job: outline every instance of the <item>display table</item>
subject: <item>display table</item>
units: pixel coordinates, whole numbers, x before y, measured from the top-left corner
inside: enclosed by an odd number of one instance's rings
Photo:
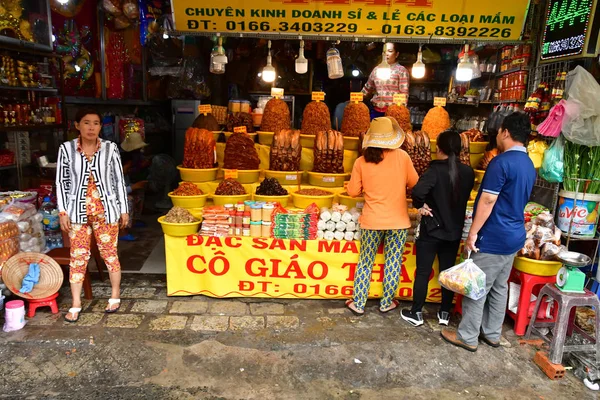
[[[359,242],[309,240],[303,241],[264,238],[232,237],[223,238],[198,236],[174,237],[165,235],[167,290],[169,296],[203,295],[220,298],[228,297],[304,298],[337,299],[350,298],[353,290],[353,279],[359,255]],[[411,301],[416,265],[415,248],[414,243],[406,243],[397,298]],[[369,294],[369,298],[381,298],[382,292],[384,255],[381,247],[376,257]],[[430,279],[427,302],[441,302],[441,291],[438,281],[438,268],[436,260]]]

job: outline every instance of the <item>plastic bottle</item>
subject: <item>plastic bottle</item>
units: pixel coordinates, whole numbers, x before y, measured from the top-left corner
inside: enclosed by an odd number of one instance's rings
[[[50,232],[54,232],[60,230],[60,224],[59,213],[57,209],[55,204],[51,201],[50,197],[45,197],[41,206],[40,211],[43,217],[42,223],[44,231]]]

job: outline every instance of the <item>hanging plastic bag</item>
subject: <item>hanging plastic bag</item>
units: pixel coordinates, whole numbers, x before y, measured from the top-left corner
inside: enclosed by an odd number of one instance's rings
[[[563,176],[564,168],[563,164],[564,152],[564,140],[563,136],[559,136],[552,144],[544,154],[544,159],[539,173],[542,178],[551,183],[559,183],[563,181]]]
[[[583,68],[578,65],[573,71],[569,72],[567,80],[569,84],[567,92],[569,94],[565,104],[565,114],[562,124],[562,131],[566,139],[574,143],[587,146],[600,146],[600,98],[597,93],[600,93],[600,86],[593,76]]]
[[[473,261],[470,257],[469,251],[469,258],[465,260],[461,263],[451,268],[440,273],[439,278],[439,283],[445,288],[474,300],[478,300],[482,298],[486,295],[486,275]]]
[[[548,148],[548,146],[544,140],[536,139],[530,141],[527,147],[527,152],[534,165],[534,168],[539,169],[542,165],[545,152]]]
[[[565,112],[565,104],[566,102],[563,98],[558,104],[551,108],[549,115],[542,123],[537,126],[537,130],[540,135],[548,137],[553,137],[555,138],[559,136],[561,132],[563,119]]]

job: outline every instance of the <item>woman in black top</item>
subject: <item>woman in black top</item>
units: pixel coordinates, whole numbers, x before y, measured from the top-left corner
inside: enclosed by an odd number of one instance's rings
[[[447,130],[439,135],[437,142],[437,159],[431,162],[430,167],[420,178],[417,184],[412,190],[412,198],[414,207],[418,208],[422,217],[419,236],[416,242],[416,259],[417,269],[414,283],[412,308],[402,310],[401,315],[403,319],[415,326],[423,325],[422,309],[426,299],[429,279],[436,255],[438,259],[440,272],[454,266],[461,239],[467,203],[474,185],[474,172],[472,168],[460,163],[459,158],[461,147],[461,137],[455,130]],[[437,315],[440,324],[447,326],[454,295],[452,291],[442,288],[442,303]]]

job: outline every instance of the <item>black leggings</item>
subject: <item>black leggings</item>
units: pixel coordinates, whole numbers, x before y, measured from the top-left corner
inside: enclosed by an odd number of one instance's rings
[[[444,241],[429,236],[425,236],[416,240],[416,263],[417,265],[413,291],[413,301],[412,312],[421,312],[424,305],[428,291],[428,285],[434,262],[436,255],[438,256],[439,266],[439,272],[443,271],[455,265],[457,253],[460,245],[460,241]],[[442,287],[442,298],[440,311],[450,312],[454,296],[453,292]]]

